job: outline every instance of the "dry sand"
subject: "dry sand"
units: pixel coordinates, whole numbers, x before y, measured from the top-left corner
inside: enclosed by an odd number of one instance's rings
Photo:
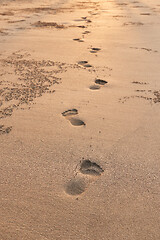
[[[8,1],[2,0],[0,8],[0,240],[123,240],[160,240],[160,183],[159,178],[160,142],[160,1],[146,0],[134,1],[128,0],[59,1],[49,0],[19,1]]]

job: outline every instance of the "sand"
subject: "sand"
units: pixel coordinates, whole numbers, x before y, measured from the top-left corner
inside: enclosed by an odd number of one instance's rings
[[[2,0],[0,10],[0,197],[0,240],[133,240],[160,240],[160,226],[159,222],[160,194],[159,162],[160,150],[160,66],[160,2],[149,0],[132,1],[122,0],[107,1],[103,0],[83,1],[73,0],[67,1],[41,0],[33,1],[23,0],[8,1]]]

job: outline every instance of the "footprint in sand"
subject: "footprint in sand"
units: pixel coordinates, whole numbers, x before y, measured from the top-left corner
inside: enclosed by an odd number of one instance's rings
[[[90,50],[91,53],[96,53],[102,49],[99,48],[91,48],[91,52]]]
[[[86,68],[89,68],[93,66],[89,64],[88,61],[79,61],[78,64]]]
[[[86,60],[82,61],[78,61],[79,66],[80,65],[84,65],[88,63],[88,61],[84,61]]]
[[[86,20],[88,18],[86,17],[80,17],[84,20]]]
[[[85,126],[86,124],[81,120],[77,118],[73,118],[69,119],[70,123],[74,126]]]
[[[70,109],[65,111],[61,114],[66,117],[69,116],[78,114],[78,110],[76,109]]]
[[[100,86],[98,85],[91,85],[89,88],[89,89],[94,90],[99,90],[100,88]]]
[[[92,32],[89,31],[85,31],[81,34],[88,34]]]
[[[78,171],[76,173],[75,177],[67,183],[65,187],[65,191],[68,195],[73,196],[81,195],[86,190],[90,183],[94,181],[96,177],[99,177],[105,171],[95,162],[93,162],[89,160],[83,160],[83,161],[80,165],[80,167]]]
[[[84,42],[84,40],[77,38],[76,38],[72,40],[79,42]]]
[[[102,85],[102,86],[108,83],[107,81],[100,79],[96,79],[95,82],[95,84],[90,86],[89,89],[94,90],[99,90],[100,89],[100,85]]]
[[[76,27],[80,28],[86,28],[86,26],[82,25],[80,25]]]
[[[77,117],[75,117],[73,116],[78,115],[78,110],[76,109],[70,109],[68,110],[63,112],[62,115],[63,116],[68,120],[69,120],[72,125],[75,126],[84,126],[87,125],[83,122],[85,121],[83,121]]]
[[[99,166],[101,165],[99,165],[95,162],[93,162],[89,160],[84,160],[81,165],[80,170],[81,173],[84,174],[85,174],[93,176],[99,176],[105,171]]]
[[[107,84],[108,82],[104,80],[100,79],[96,79],[95,82],[96,84],[103,85]]]

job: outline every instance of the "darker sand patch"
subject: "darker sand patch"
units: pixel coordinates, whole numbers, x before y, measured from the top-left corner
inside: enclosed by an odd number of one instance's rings
[[[63,73],[64,63],[56,62],[48,60],[44,60],[38,61],[30,58],[27,54],[19,53],[14,53],[6,59],[1,59],[0,64],[1,68],[4,69],[3,77],[5,78],[0,81],[0,119],[8,117],[12,115],[14,110],[19,109],[24,103],[29,110],[31,104],[33,104],[35,99],[42,96],[45,93],[49,93],[51,94],[55,92],[53,85],[59,83],[61,79],[56,77],[56,73]],[[7,73],[7,68],[11,68],[11,73],[17,81],[18,82],[14,82],[5,80]]]
[[[44,27],[51,28],[63,29],[66,28],[63,24],[58,24],[55,22],[43,22],[39,21],[33,24],[35,27],[44,28]]]
[[[2,36],[8,35],[7,31],[6,33],[7,29],[0,29],[0,35],[4,35]]]
[[[150,52],[152,51],[152,49],[143,47],[143,48],[140,49]]]
[[[91,85],[89,88],[89,89],[94,90],[99,90],[100,88],[100,86],[98,85]]]
[[[14,13],[10,11],[8,11],[0,13],[1,16],[13,16],[14,14]]]
[[[127,6],[129,4],[125,3],[116,3],[116,5],[121,6]]]
[[[26,20],[24,19],[20,19],[22,20],[18,20],[8,21],[8,23],[15,23],[24,22]]]
[[[0,125],[0,135],[5,134],[11,133],[10,132],[12,129],[11,125],[10,127],[5,127],[4,125]]]
[[[21,9],[21,12],[30,13],[44,13],[42,12],[46,13],[45,12],[49,13],[53,13],[51,14],[56,13],[56,10],[58,10],[50,7],[39,7],[33,8],[35,7],[31,8],[27,8]]]
[[[156,98],[153,98],[154,103],[159,103],[160,101],[160,91],[154,91],[153,93],[155,97]]]
[[[140,5],[136,5],[138,6],[132,6],[132,8],[144,8],[144,6]]]
[[[144,50],[145,51],[149,52],[158,53],[158,51],[156,50],[150,49],[152,48],[140,47],[142,48],[136,47],[130,47],[130,49]]]

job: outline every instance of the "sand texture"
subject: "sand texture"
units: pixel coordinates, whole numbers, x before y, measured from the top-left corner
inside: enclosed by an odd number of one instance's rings
[[[160,0],[141,0],[137,1],[125,0],[54,0],[0,0],[0,240],[160,240],[160,234],[160,56]]]

